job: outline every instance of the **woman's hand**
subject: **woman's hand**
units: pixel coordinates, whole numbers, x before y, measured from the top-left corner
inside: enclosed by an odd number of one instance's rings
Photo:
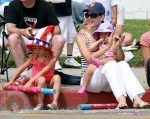
[[[123,47],[121,45],[125,37],[124,35],[121,35],[121,37],[119,37],[115,35],[113,37],[113,43],[111,49],[112,49],[114,54],[116,54],[118,49],[119,50]]]

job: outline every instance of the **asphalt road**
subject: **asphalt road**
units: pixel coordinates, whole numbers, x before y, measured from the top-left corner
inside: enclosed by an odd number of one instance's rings
[[[40,118],[49,119],[72,119],[70,118],[77,119],[149,119],[150,117],[150,110],[148,109],[129,109],[123,110],[125,109],[119,110],[110,109],[106,110],[66,110],[48,111],[49,110],[41,111],[28,111],[12,112],[6,111],[0,112],[0,119],[42,119]]]

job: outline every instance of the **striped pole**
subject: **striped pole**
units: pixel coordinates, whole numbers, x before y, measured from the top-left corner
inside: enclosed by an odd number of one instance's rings
[[[12,90],[21,91],[35,93],[39,93],[48,94],[52,94],[56,93],[56,91],[52,89],[45,88],[33,87],[29,87],[25,90],[23,90],[23,86],[22,85],[20,86],[8,85],[10,86],[6,87],[3,85],[2,86],[3,89]]]
[[[78,105],[78,109],[83,110],[97,109],[114,109],[118,106],[117,105],[116,103],[111,103],[107,104],[82,104]]]

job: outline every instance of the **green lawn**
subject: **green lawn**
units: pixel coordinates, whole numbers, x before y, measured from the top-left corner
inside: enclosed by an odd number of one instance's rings
[[[132,33],[134,35],[135,39],[137,39],[139,41],[141,35],[145,32],[149,30],[150,30],[150,26],[148,26],[148,20],[125,20],[124,31],[127,32]],[[134,58],[133,59],[129,61],[130,66],[133,67],[142,67],[143,65],[143,61],[141,55],[140,49],[136,51],[133,51],[134,56],[136,57]],[[61,65],[63,65],[65,58],[66,57],[61,57],[60,60]],[[80,62],[80,58],[78,57],[75,58],[75,59]],[[81,26],[79,29],[82,28]],[[9,60],[12,61],[12,60],[13,59]]]
[[[148,20],[125,20],[124,31],[127,32],[132,33],[134,35],[135,39],[137,39],[139,41],[141,35],[145,32],[149,30],[150,30],[150,27],[148,25]],[[143,61],[141,55],[140,49],[136,51],[133,51],[133,54],[135,55],[135,59],[134,57],[131,61],[129,61],[130,66],[135,67],[139,67],[143,66]]]

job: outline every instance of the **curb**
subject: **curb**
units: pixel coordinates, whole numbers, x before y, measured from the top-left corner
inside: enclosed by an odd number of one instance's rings
[[[58,102],[59,109],[68,109],[72,110],[73,109],[77,109],[78,105],[81,104],[104,104],[113,103],[117,103],[117,102],[112,92],[91,93],[89,92],[83,94],[79,94],[78,95],[77,90],[73,90],[69,91],[66,90],[62,91],[61,90],[60,96]],[[38,102],[37,97],[38,96],[34,93],[26,93],[18,91],[0,91],[0,110],[9,110],[13,111],[18,110],[29,110],[36,106]],[[44,102],[46,108],[46,105],[52,102],[53,98],[53,96],[51,95],[45,95]],[[150,103],[150,90],[147,90],[145,95],[144,95],[142,99],[147,102]],[[132,103],[129,98],[127,98],[127,102],[130,109],[132,107]]]

